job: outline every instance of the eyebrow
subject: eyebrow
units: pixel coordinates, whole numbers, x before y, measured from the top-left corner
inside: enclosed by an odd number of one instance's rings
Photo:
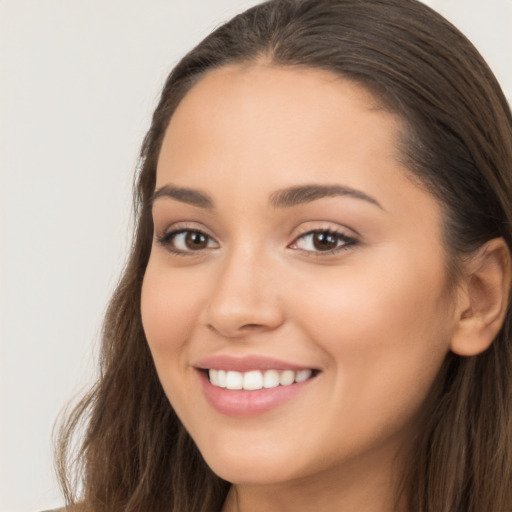
[[[275,208],[287,208],[310,202],[327,197],[346,196],[366,201],[383,209],[380,203],[374,198],[359,190],[350,187],[339,185],[325,185],[311,184],[291,187],[273,192],[270,196],[270,204]],[[151,207],[157,199],[164,197],[170,198],[191,205],[210,210],[214,208],[214,200],[207,194],[198,190],[184,187],[179,187],[169,184],[156,190],[152,196],[149,203]]]
[[[198,190],[170,185],[166,185],[154,191],[149,203],[151,207],[157,199],[164,197],[170,198],[188,204],[202,208],[209,209],[214,209],[214,203],[210,196],[205,193]]]
[[[286,208],[314,201],[322,198],[340,196],[346,196],[368,202],[383,209],[380,203],[374,198],[359,190],[340,185],[323,185],[311,184],[292,187],[272,193],[270,197],[270,202],[273,207],[278,208]]]

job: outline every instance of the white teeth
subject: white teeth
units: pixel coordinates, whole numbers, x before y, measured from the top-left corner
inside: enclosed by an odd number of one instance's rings
[[[279,374],[277,370],[267,370],[264,375],[263,378],[263,387],[268,389],[269,388],[273,388],[278,386],[279,384]]]
[[[263,377],[260,371],[248,371],[243,376],[243,390],[255,390],[262,389],[263,385]]]
[[[209,377],[212,384],[218,387],[222,387],[225,388],[226,386],[226,371],[222,370],[218,370],[212,369],[209,372]]]
[[[280,378],[280,383],[282,386],[286,386],[292,384],[295,380],[295,372],[290,370],[286,370],[281,373]]]
[[[238,390],[243,389],[243,374],[239,372],[233,371],[228,371],[226,375],[226,388],[232,390]]]
[[[312,376],[312,371],[310,370],[301,370],[297,372],[296,373],[295,378],[295,382],[299,383],[304,381],[308,379]]]
[[[215,386],[219,387],[218,370],[212,369],[210,370],[209,371],[209,379],[211,383]]]
[[[224,388],[226,387],[227,383],[227,375],[225,370],[218,370],[218,386]]]
[[[312,370],[301,370],[297,371],[289,370],[280,371],[272,369],[267,370],[263,373],[258,370],[254,370],[246,372],[228,371],[222,370],[210,369],[208,372],[210,381],[212,385],[233,390],[259,390],[263,388],[269,389],[279,386],[287,386],[295,383],[299,383],[309,379],[312,375]]]

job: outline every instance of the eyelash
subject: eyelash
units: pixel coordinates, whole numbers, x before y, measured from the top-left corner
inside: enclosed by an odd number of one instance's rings
[[[349,249],[359,242],[354,238],[349,236],[342,232],[329,228],[327,229],[316,229],[307,231],[297,236],[288,247],[291,248],[300,240],[304,240],[308,237],[312,237],[316,235],[325,235],[334,237],[337,244],[342,243],[331,249],[323,251],[321,250],[312,250],[298,249],[310,256],[313,254],[321,257],[335,254]],[[211,247],[206,247],[202,249],[195,250],[191,249],[187,250],[176,249],[172,244],[174,239],[178,236],[184,234],[196,234],[205,237],[208,243],[214,239],[204,232],[198,229],[188,228],[181,228],[163,234],[162,236],[157,237],[158,244],[162,246],[170,252],[176,255],[183,256],[191,256],[195,253],[199,253],[205,250],[211,249]]]
[[[320,229],[309,230],[297,236],[294,240],[288,247],[291,247],[297,244],[299,240],[304,240],[308,237],[313,237],[316,235],[326,235],[334,238],[337,244],[334,248],[326,250],[307,250],[303,249],[301,250],[309,255],[313,254],[322,257],[336,254],[349,249],[353,246],[357,244],[357,240],[355,238],[351,237],[340,231],[330,228]]]
[[[205,237],[208,243],[214,239],[204,232],[198,229],[192,228],[188,228],[184,227],[165,233],[161,236],[157,237],[158,244],[162,246],[166,249],[173,254],[180,256],[191,256],[204,250],[191,250],[193,249],[186,250],[176,249],[173,245],[173,240],[180,235],[185,234],[196,234]],[[204,248],[208,250],[208,247]]]

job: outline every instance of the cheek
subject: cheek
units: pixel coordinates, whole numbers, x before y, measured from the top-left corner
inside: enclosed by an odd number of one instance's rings
[[[197,316],[197,304],[198,300],[196,288],[192,286],[181,286],[179,277],[170,275],[169,271],[160,268],[150,260],[144,278],[141,297],[141,312],[144,331],[157,368],[166,360],[166,364],[177,362],[180,357],[188,339],[193,331]]]
[[[300,308],[295,311],[303,329],[329,356],[333,389],[340,392],[332,398],[344,403],[348,409],[363,418],[371,412],[373,420],[376,414],[389,415],[388,420],[396,421],[395,412],[405,421],[422,403],[448,351],[452,325],[444,289],[444,272],[434,269],[426,274],[427,265],[412,266],[409,260],[390,269],[376,268],[376,272],[350,270],[340,279],[316,280],[308,299],[300,296]],[[338,287],[329,286],[329,282],[344,283]]]
[[[425,345],[428,338],[436,338],[450,323],[443,277],[441,273],[425,273],[423,268],[411,267],[410,263],[403,265],[396,265],[393,272],[377,268],[373,273],[366,268],[361,271],[355,268],[343,269],[340,276],[327,274],[322,278],[311,279],[308,283],[309,294],[295,294],[294,299],[299,307],[296,317],[303,320],[310,330],[317,332],[316,339],[330,339],[333,348],[351,347],[355,350],[374,348],[384,345],[391,347],[413,346],[416,342]]]
[[[197,324],[199,298],[196,287],[190,285],[189,281],[186,286],[179,280],[184,278],[171,272],[166,268],[149,261],[143,283],[141,297],[141,311],[143,327],[159,379],[166,395],[175,410],[181,417],[183,412],[198,407],[194,393],[193,379],[183,378],[194,371],[187,364],[188,360],[187,353],[190,339]]]

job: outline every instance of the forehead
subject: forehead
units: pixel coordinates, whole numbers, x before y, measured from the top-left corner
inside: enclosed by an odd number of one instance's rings
[[[206,167],[220,177],[227,171],[234,178],[234,170],[242,167],[248,171],[259,172],[257,167],[269,167],[281,173],[288,168],[295,168],[296,173],[308,160],[312,179],[321,172],[323,166],[314,165],[314,157],[337,158],[342,154],[346,160],[357,153],[367,160],[394,159],[400,122],[398,117],[380,108],[378,102],[365,88],[327,71],[304,68],[281,67],[265,64],[227,66],[210,72],[191,89],[179,105],[169,123],[160,155],[157,180],[167,179],[163,171],[186,171],[192,180],[192,170]],[[248,160],[253,161],[248,170]],[[333,154],[333,147],[339,155]]]

